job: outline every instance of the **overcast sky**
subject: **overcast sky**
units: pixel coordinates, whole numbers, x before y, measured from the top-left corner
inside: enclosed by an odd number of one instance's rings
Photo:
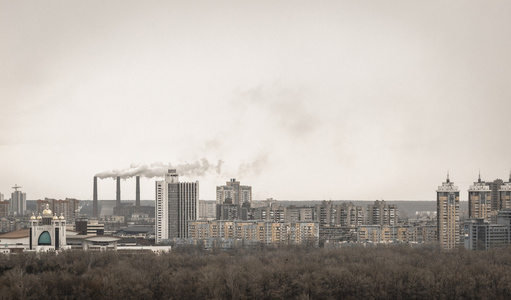
[[[434,200],[436,187],[444,181],[448,168],[465,201],[469,184],[476,180],[480,169],[483,181],[509,177],[511,159],[511,2],[505,1],[191,1],[0,1],[0,191],[9,199],[13,184],[21,185],[28,199],[65,198],[92,199],[92,177],[97,173],[159,162],[173,165],[209,162],[211,167],[200,174],[181,177],[182,181],[200,181],[200,199],[215,199],[215,186],[235,178],[252,187],[255,200],[270,197],[282,200],[316,199],[357,200]],[[99,180],[99,199],[115,199],[115,182],[111,179]],[[154,199],[154,178],[142,180],[142,199]],[[122,182],[122,199],[134,199],[135,179]],[[220,173],[216,165],[222,160]]]

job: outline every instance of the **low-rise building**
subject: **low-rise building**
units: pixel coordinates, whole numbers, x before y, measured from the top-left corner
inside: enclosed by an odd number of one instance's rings
[[[464,224],[464,245],[466,249],[473,250],[487,250],[491,248],[502,246],[510,244],[510,229],[509,224],[493,224],[482,218],[476,218],[472,219],[468,219]]]

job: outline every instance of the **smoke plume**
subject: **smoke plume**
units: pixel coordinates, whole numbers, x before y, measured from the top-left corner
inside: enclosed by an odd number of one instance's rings
[[[268,160],[269,154],[267,153],[260,153],[252,162],[248,163],[241,164],[238,169],[238,177],[243,178],[248,175],[251,174],[258,176],[268,164]]]
[[[107,171],[96,174],[95,176],[101,179],[119,177],[124,179],[136,176],[147,177],[145,178],[162,177],[166,173],[168,169],[177,169],[178,174],[185,176],[204,176],[208,171],[213,170],[220,175],[223,160],[218,160],[217,164],[210,164],[206,158],[202,158],[201,160],[189,163],[174,165],[170,163],[166,164],[158,162],[148,165],[142,165],[132,164],[128,169]]]

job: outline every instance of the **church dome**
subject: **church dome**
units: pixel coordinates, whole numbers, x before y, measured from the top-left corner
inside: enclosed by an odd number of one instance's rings
[[[30,220],[36,220],[36,218],[34,214],[32,214],[30,218]]]
[[[37,220],[41,220],[42,218],[40,214],[37,216]]]
[[[56,212],[53,217],[53,220],[58,220],[59,219],[57,215],[56,216]]]
[[[61,213],[60,217],[59,215],[59,220],[64,220],[65,219],[63,214]]]

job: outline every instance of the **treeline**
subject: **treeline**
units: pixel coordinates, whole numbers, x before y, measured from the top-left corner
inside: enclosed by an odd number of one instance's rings
[[[434,248],[383,247],[371,248],[356,247],[343,249],[306,249],[302,248],[214,251],[204,251],[194,247],[158,256],[150,253],[132,254],[123,254],[115,252],[99,252],[66,251],[57,255],[53,253],[38,254],[24,253],[13,255],[0,255],[0,294],[2,299],[241,299],[473,299],[511,299],[511,248],[503,248],[486,251],[459,251],[447,253]]]

